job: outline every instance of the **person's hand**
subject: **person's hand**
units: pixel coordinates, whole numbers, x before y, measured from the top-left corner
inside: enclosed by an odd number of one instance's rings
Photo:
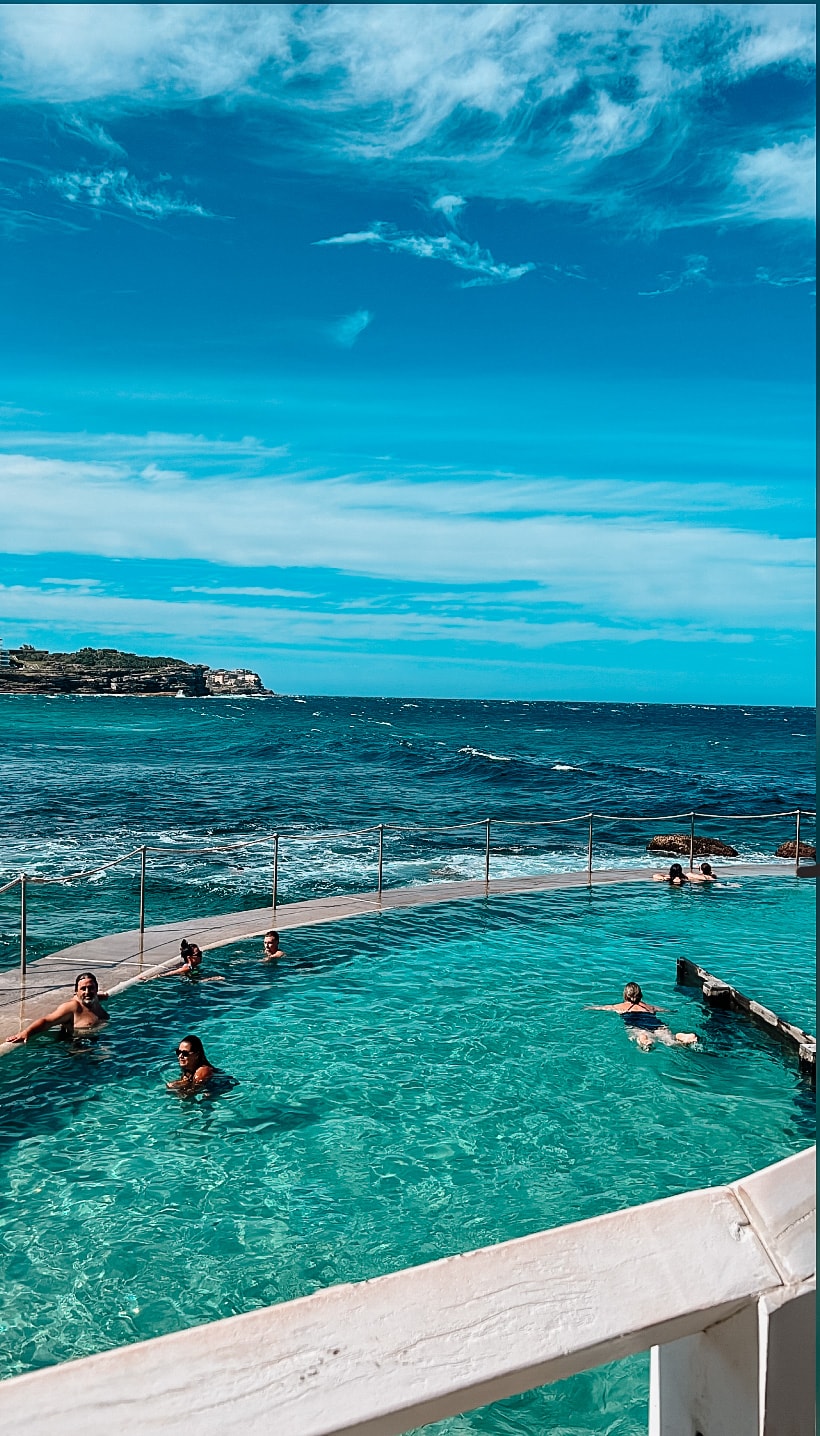
[[[10,1043],[26,1043],[28,1039],[27,1034],[24,1030],[15,1034],[11,1035],[4,1039],[5,1042]]]

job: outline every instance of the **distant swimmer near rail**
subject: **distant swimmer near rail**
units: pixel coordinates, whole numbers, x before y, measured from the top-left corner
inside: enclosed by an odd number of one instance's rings
[[[667,1045],[693,1046],[698,1042],[697,1034],[683,1032],[675,1033],[656,1015],[665,1009],[655,1007],[645,1002],[639,984],[631,982],[625,986],[621,1003],[609,1005],[589,1005],[586,1010],[613,1011],[622,1016],[630,1037],[634,1039],[642,1050],[649,1050],[654,1044],[655,1039]]]
[[[697,884],[707,884],[715,882],[716,878],[711,866],[708,862],[701,863],[699,871],[685,872],[681,864],[676,862],[671,864],[668,873],[659,872],[653,873],[653,881],[664,882],[677,887],[681,887],[688,883]]]
[[[64,1036],[68,1038],[93,1030],[109,1021],[109,1015],[101,1005],[100,999],[108,996],[100,992],[96,977],[90,971],[78,975],[75,981],[75,995],[49,1014],[36,1020],[17,1033],[5,1039],[9,1043],[26,1043],[29,1037],[59,1024]]]
[[[269,930],[264,936],[263,942],[264,948],[264,953],[263,962],[267,963],[277,961],[286,955],[279,946],[280,936],[278,932],[274,930]]]

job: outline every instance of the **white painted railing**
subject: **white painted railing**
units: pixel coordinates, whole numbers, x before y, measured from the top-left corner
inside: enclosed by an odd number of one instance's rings
[[[41,1436],[157,1436],[190,1430],[201,1436],[391,1436],[653,1347],[649,1431],[657,1436],[813,1436],[814,1354],[813,1328],[815,1179],[813,1149],[724,1187],[695,1191],[356,1284],[332,1287],[305,1298],[0,1383],[0,1428]]]

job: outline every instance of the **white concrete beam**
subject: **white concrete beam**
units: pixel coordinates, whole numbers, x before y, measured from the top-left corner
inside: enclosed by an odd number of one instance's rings
[[[260,1431],[289,1436],[390,1436],[647,1348],[688,1337],[744,1311],[763,1292],[778,1292],[786,1256],[778,1248],[783,1235],[788,1246],[790,1190],[803,1189],[812,1154],[800,1154],[784,1180],[745,1184],[758,1212],[765,1210],[765,1245],[730,1187],[693,1192],[358,1284],[327,1289],[303,1299],[8,1381],[0,1386],[0,1427],[36,1431],[38,1436],[102,1436],[178,1432],[190,1425],[199,1436],[246,1436]]]

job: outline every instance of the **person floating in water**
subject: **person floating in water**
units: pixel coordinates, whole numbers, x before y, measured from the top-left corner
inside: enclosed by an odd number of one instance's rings
[[[264,956],[262,960],[266,963],[276,961],[284,957],[285,953],[280,948],[279,944],[280,936],[278,932],[274,930],[270,930],[264,936],[263,942],[264,948]]]
[[[189,942],[188,938],[182,938],[180,945],[180,965],[161,974],[162,976],[181,975],[192,975],[202,964],[202,952],[198,944]]]
[[[5,1039],[9,1043],[26,1043],[29,1037],[59,1024],[63,1036],[69,1039],[97,1028],[109,1020],[109,1014],[102,1008],[100,999],[107,997],[108,993],[100,993],[96,977],[91,972],[83,972],[75,979],[74,996],[52,1012],[34,1021],[27,1027]]]
[[[182,1038],[176,1052],[180,1070],[179,1078],[166,1084],[168,1090],[187,1095],[203,1089],[210,1080],[217,1075],[217,1070],[207,1059],[201,1039],[192,1033]]]
[[[202,963],[202,951],[198,944],[183,937],[180,944],[180,965],[174,968],[154,975],[164,977],[175,975],[183,975],[192,976],[198,973]],[[223,977],[217,975],[201,979],[205,981],[224,981]]]
[[[667,1045],[693,1046],[698,1040],[696,1033],[673,1033],[657,1014],[664,1009],[654,1007],[643,1000],[642,990],[637,983],[631,982],[625,985],[622,1002],[610,1005],[590,1005],[587,1010],[613,1011],[621,1015],[629,1032],[642,1050],[650,1050],[656,1039]]]
[[[691,879],[689,875],[685,873],[680,863],[676,862],[670,865],[668,875],[663,873],[653,873],[653,881],[665,882],[673,886],[681,887]]]

